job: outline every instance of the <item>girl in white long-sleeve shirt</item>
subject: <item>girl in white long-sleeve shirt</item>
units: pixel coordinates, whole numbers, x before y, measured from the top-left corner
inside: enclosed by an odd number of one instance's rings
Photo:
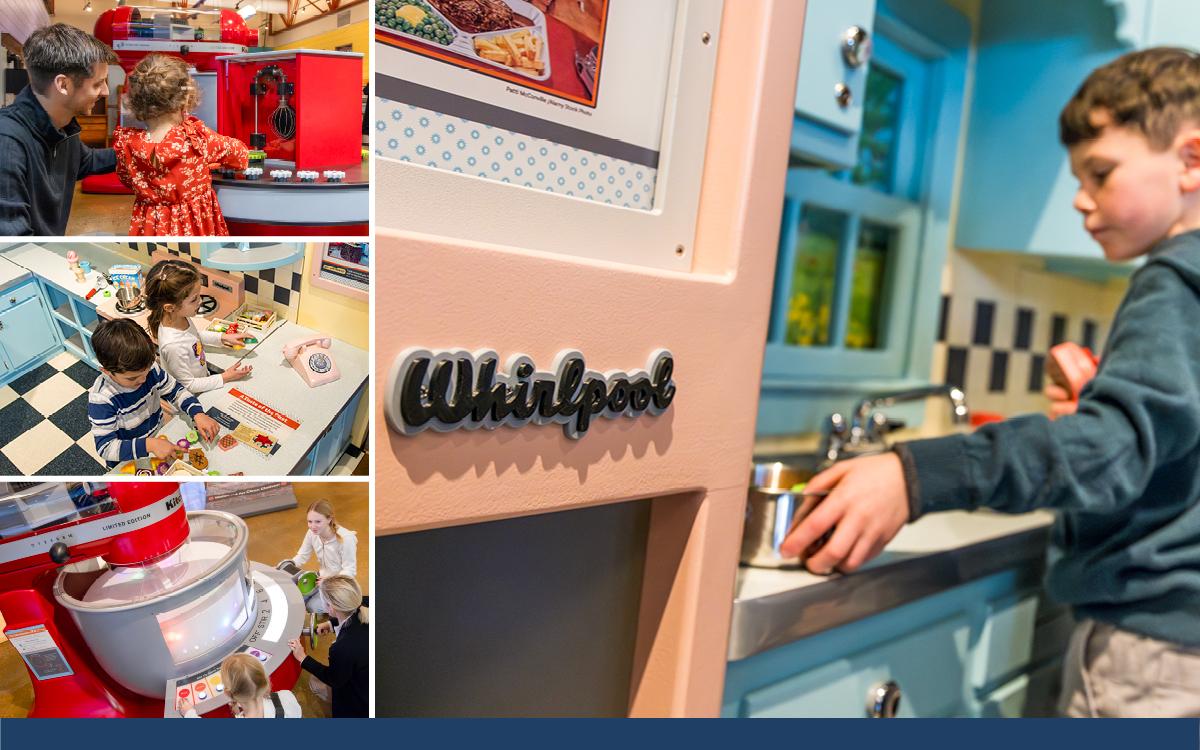
[[[335,519],[332,506],[327,500],[317,500],[309,506],[307,514],[308,529],[299,550],[292,560],[297,566],[301,566],[315,555],[317,559],[320,579],[334,575],[356,576],[357,564],[357,540],[355,532],[339,526]],[[328,612],[317,589],[306,598],[306,606],[309,612]]]
[[[147,283],[147,305],[150,310],[148,325],[151,333],[157,339],[159,356],[163,368],[191,393],[196,394],[216,389],[229,382],[245,378],[251,373],[251,367],[239,363],[219,374],[209,374],[204,345],[238,346],[246,338],[250,337],[249,333],[219,333],[199,330],[191,318],[199,312],[201,288],[200,275],[192,265],[180,261],[161,264],[152,271]]]

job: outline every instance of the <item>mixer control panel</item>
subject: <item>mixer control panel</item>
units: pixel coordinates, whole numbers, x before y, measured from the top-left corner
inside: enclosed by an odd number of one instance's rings
[[[268,674],[272,674],[288,660],[293,658],[287,643],[291,638],[299,637],[306,613],[303,601],[290,577],[254,562],[251,570],[256,604],[256,625],[233,653],[246,653],[261,662]],[[194,706],[197,714],[203,715],[227,705],[229,701],[220,677],[220,662],[231,653],[213,655],[213,661],[190,673],[167,681],[165,688],[164,718],[182,717],[186,702]]]

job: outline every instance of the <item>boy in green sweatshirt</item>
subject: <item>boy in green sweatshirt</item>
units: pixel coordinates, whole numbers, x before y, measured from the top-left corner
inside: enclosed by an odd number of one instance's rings
[[[973,433],[899,444],[892,452],[839,463],[810,482],[809,491],[830,490],[828,498],[785,540],[784,551],[795,556],[836,526],[831,538],[805,562],[813,573],[851,572],[879,553],[904,524],[933,511],[986,507],[1015,514],[1048,507],[1059,511],[1053,530],[1046,586],[1051,596],[1071,606],[1079,622],[1064,667],[1062,711],[1068,715],[1200,716],[1200,55],[1184,49],[1158,48],[1131,53],[1093,71],[1060,114],[1060,135],[1080,186],[1073,204],[1109,260],[1124,261],[1145,256],[1116,314],[1099,369],[1080,395],[1076,412],[1053,421],[1037,414],[984,426]]]

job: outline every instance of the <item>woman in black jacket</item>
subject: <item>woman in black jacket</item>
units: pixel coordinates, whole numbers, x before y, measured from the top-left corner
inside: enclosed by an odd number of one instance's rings
[[[353,578],[345,575],[334,575],[322,579],[319,588],[332,620],[319,626],[318,632],[336,632],[336,640],[329,648],[329,664],[325,665],[306,655],[301,639],[293,639],[289,644],[296,659],[302,663],[302,668],[332,688],[332,718],[367,718],[369,714],[369,608],[362,605],[363,599],[362,590]]]

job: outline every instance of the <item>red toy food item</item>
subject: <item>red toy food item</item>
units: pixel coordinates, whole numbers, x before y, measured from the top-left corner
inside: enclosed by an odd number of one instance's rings
[[[1052,407],[1052,412],[1055,417],[1073,413],[1076,409],[1079,395],[1084,386],[1096,375],[1099,359],[1087,348],[1071,342],[1063,342],[1051,348],[1046,361],[1046,373],[1053,383],[1067,392],[1069,401],[1056,401]]]
[[[217,444],[221,449],[226,451],[230,450],[236,446],[239,442],[231,435],[228,434],[222,437],[221,437]]]

